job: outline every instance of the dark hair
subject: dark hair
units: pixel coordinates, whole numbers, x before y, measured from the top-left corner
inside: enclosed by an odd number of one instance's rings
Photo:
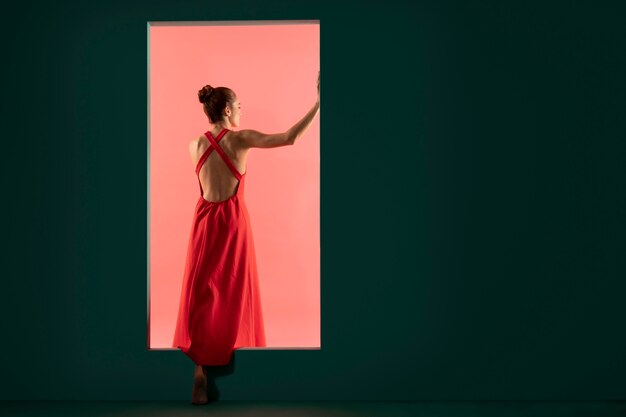
[[[224,87],[220,87],[214,88],[209,85],[205,85],[198,93],[199,100],[203,105],[205,114],[209,117],[210,122],[214,123],[222,119],[225,107],[229,104],[234,103],[236,96],[234,92],[230,88]]]

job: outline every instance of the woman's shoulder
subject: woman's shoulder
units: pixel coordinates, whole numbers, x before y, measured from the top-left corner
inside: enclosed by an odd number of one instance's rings
[[[241,136],[241,131],[239,131],[228,129],[224,136],[222,140],[225,140],[225,145],[235,152],[239,152],[240,150],[245,149],[245,144],[242,140]]]
[[[208,147],[208,139],[203,135],[198,137],[197,137],[190,140],[189,145],[189,151],[192,156],[196,155],[197,153],[207,149]]]

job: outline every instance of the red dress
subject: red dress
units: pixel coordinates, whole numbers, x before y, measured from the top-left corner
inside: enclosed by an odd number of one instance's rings
[[[215,140],[209,131],[205,133],[211,144],[199,160],[196,169],[196,175],[212,151],[216,150],[239,183],[233,196],[221,202],[210,202],[204,199],[200,179],[200,198],[196,205],[189,242],[173,346],[179,348],[197,364],[209,366],[226,365],[230,362],[233,350],[242,347],[262,347],[266,345],[253,237],[248,213],[243,196],[246,174],[240,174],[218,143],[229,129],[223,129]]]

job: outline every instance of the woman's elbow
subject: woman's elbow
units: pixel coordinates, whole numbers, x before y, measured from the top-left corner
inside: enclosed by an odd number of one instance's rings
[[[298,139],[298,135],[294,133],[290,132],[287,132],[286,136],[285,134],[285,140],[284,144],[285,146],[289,146],[294,145],[297,139]]]

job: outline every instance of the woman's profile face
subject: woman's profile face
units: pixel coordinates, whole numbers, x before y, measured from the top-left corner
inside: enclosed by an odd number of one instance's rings
[[[240,118],[242,114],[241,109],[241,104],[236,97],[233,103],[232,103],[228,106],[231,110],[231,113],[229,118],[230,122],[233,126],[238,127],[240,124]]]

